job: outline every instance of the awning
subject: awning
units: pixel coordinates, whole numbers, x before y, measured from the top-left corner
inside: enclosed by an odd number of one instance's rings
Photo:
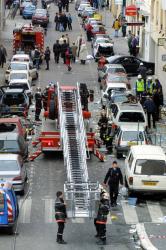
[[[126,14],[125,12],[126,16],[136,16],[137,14],[137,9],[136,5],[130,5],[126,7]]]

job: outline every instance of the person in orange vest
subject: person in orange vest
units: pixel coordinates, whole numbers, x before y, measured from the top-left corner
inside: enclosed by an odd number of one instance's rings
[[[98,61],[98,69],[102,69],[107,62],[106,58],[102,55],[101,55]]]
[[[94,220],[94,224],[96,229],[97,235],[96,233],[95,237],[100,239],[99,240],[97,243],[99,245],[106,245],[106,231],[107,215],[108,215],[110,210],[109,199],[107,193],[104,191],[102,191],[100,195],[100,201],[97,216]]]
[[[63,195],[64,194],[60,191],[59,190],[56,194],[57,197],[55,203],[55,218],[58,225],[57,239],[57,243],[60,244],[67,244],[63,239],[63,233],[65,225],[65,221],[67,217],[66,206],[64,202]]]

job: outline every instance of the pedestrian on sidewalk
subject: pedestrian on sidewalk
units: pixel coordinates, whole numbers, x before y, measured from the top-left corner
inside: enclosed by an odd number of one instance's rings
[[[55,203],[55,218],[58,225],[57,240],[56,240],[58,244],[67,244],[63,239],[63,235],[66,219],[67,218],[66,205],[64,202],[63,193],[60,191],[59,190],[56,194],[56,198],[57,196]]]
[[[64,40],[64,42],[61,46],[61,58],[63,58],[64,65],[66,62],[66,54],[65,54],[68,47],[68,43],[67,45],[66,40]]]
[[[63,13],[62,12],[62,4],[61,0],[59,0],[57,6],[58,4],[59,14]]]
[[[112,27],[115,31],[115,35],[113,36],[118,37],[118,33],[121,26],[119,20],[117,19],[113,22],[113,26]]]
[[[144,103],[144,109],[146,110],[148,121],[148,128],[151,129],[151,117],[153,120],[153,126],[154,130],[156,127],[156,123],[155,125],[156,120],[156,116],[155,115],[156,111],[156,107],[154,102],[152,98],[149,96],[147,96],[147,99]]]
[[[68,19],[68,29],[71,30],[72,30],[72,18],[70,12],[67,17]]]
[[[67,12],[69,12],[69,0],[65,0],[66,13]]]
[[[65,13],[62,13],[62,23],[64,30],[65,31],[66,31],[68,22],[68,19]]]
[[[65,63],[68,69],[68,71],[71,71],[72,67],[71,66],[71,60],[72,56],[71,49],[69,47],[66,49],[65,56]]]
[[[1,44],[0,47],[0,65],[3,69],[4,63],[6,63],[7,52],[5,47]]]
[[[85,64],[86,62],[88,52],[87,47],[85,43],[86,42],[82,42],[80,50],[79,57],[81,64]]]
[[[47,68],[46,66],[46,70],[49,70],[49,64],[51,52],[48,46],[47,46],[45,51],[44,54]]]
[[[77,45],[76,47],[75,43],[74,41],[71,47],[72,56],[72,60],[75,64],[76,59],[77,49]]]
[[[35,95],[35,121],[41,121],[39,117],[40,117],[40,115],[42,107],[42,99],[41,88],[39,87],[37,87]]]
[[[55,63],[57,63],[58,65],[59,61],[59,57],[61,52],[61,45],[59,44],[59,40],[57,40],[55,44],[53,46],[53,50]]]
[[[126,17],[123,17],[121,22],[122,32],[122,36],[125,37],[126,37],[127,21],[125,18]]]
[[[94,224],[96,229],[97,235],[96,233],[95,237],[100,239],[99,240],[97,243],[99,245],[106,245],[106,229],[107,217],[109,213],[110,209],[108,194],[107,196],[106,192],[102,191],[100,195],[100,200],[98,209],[97,216],[94,220]]]
[[[92,30],[93,28],[91,24],[89,22],[86,27],[87,41],[91,41],[92,37]]]
[[[57,12],[54,19],[55,25],[55,30],[58,31],[59,31],[59,23],[60,25],[59,18],[59,14]]]
[[[113,207],[117,205],[117,200],[119,189],[119,182],[122,186],[123,184],[123,177],[120,169],[116,161],[113,161],[112,166],[108,171],[105,177],[104,182],[104,186],[107,186],[107,182],[109,186],[110,196],[111,206]]]
[[[133,34],[131,43],[131,47],[132,55],[136,57],[137,55],[137,51],[138,53],[137,49],[138,41],[135,35],[136,34]]]
[[[128,32],[128,38],[127,43],[128,41],[128,47],[130,55],[132,55],[132,48],[131,44],[132,40],[132,34],[130,30]]]
[[[82,34],[81,34],[77,37],[76,42],[77,43],[75,43],[77,47],[77,57],[79,57],[81,45],[83,40]]]
[[[156,115],[155,120],[158,121],[159,121],[160,115],[160,106],[162,106],[160,95],[159,89],[154,89],[153,92],[153,100],[156,107]]]

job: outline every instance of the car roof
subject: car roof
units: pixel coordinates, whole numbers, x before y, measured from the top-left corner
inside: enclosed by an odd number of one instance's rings
[[[23,73],[28,74],[28,70],[12,70],[11,69],[10,74],[14,73],[18,73],[23,74]]]
[[[0,133],[0,140],[16,140],[18,138],[19,134],[14,132],[2,132],[4,133]]]
[[[140,124],[138,127],[138,124],[129,124],[131,125],[127,124],[129,125],[125,124],[127,125],[120,125],[120,129],[123,131],[139,131],[140,132],[145,131],[145,130],[144,126],[140,126]]]
[[[111,83],[107,83],[107,89],[112,88],[125,88],[126,89],[127,88],[126,83],[120,83],[122,82],[118,83],[114,83],[112,81]]]
[[[28,84],[29,84],[29,83],[28,79],[13,79],[9,81],[9,86],[11,82],[11,84],[16,83],[17,84],[21,83],[24,84],[22,83]]]
[[[155,160],[156,155],[162,156],[164,160],[166,158],[165,154],[163,150],[160,146],[150,145],[133,145],[135,146],[131,146],[131,150],[134,154],[138,155],[142,155],[144,156],[149,155],[151,159],[152,158],[154,157]]]
[[[19,117],[12,117],[14,118],[10,117],[12,118],[0,118],[0,124],[3,123],[16,123],[21,120],[20,119]]]
[[[26,64],[26,65],[30,63],[26,61],[11,61],[10,64]]]
[[[99,47],[112,47],[113,46],[111,42],[110,43],[106,43],[102,42],[97,45],[99,49]]]
[[[12,58],[23,58],[21,57],[26,58],[30,58],[30,56],[26,54],[15,54],[15,56],[14,54]]]
[[[139,111],[143,111],[143,109],[140,103],[119,103],[115,105],[119,106],[119,109],[123,111],[133,111],[138,112]]]
[[[123,68],[124,70],[124,67],[120,64],[105,64],[104,66],[108,68]]]
[[[9,94],[7,93],[23,93],[24,91],[24,89],[19,89],[21,88],[15,89],[9,88],[11,89],[7,89],[6,88],[5,93]]]
[[[0,154],[0,160],[17,160],[19,156],[18,154],[12,154],[6,153],[4,154]]]

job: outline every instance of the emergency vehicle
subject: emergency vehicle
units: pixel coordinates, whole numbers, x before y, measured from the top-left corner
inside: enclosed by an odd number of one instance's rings
[[[42,55],[44,52],[44,30],[42,27],[38,26],[32,26],[32,24],[27,24],[23,25],[20,25],[13,30],[13,51],[14,55],[17,51],[23,51],[26,53],[28,53],[37,46],[41,53]]]
[[[16,226],[17,220],[19,213],[19,208],[17,198],[11,184],[7,182],[1,181],[0,182],[0,228],[7,228],[9,233],[12,234],[13,234]]]

